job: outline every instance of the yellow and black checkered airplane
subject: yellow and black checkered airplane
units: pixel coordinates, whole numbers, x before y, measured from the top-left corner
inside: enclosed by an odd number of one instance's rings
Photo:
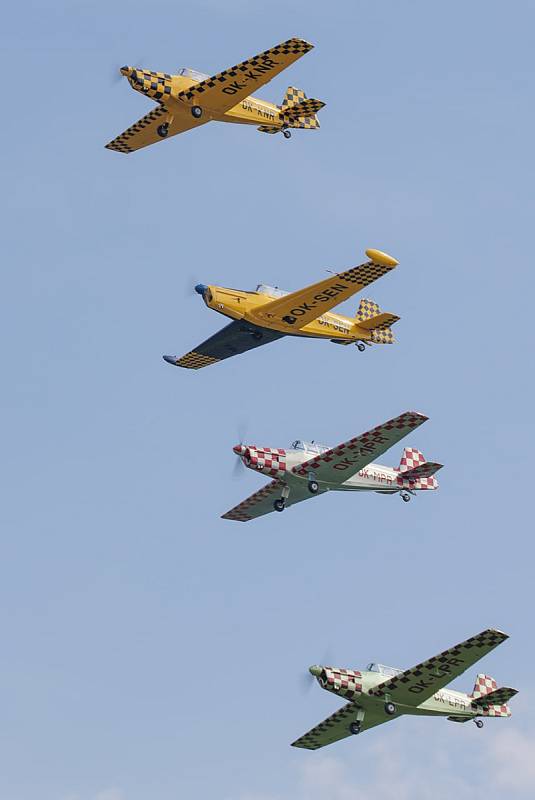
[[[193,369],[201,368],[276,340],[286,335],[326,339],[338,344],[355,344],[362,352],[367,344],[391,344],[394,340],[391,326],[400,319],[394,314],[381,311],[376,302],[362,298],[355,318],[334,313],[330,310],[397,266],[398,262],[388,254],[370,248],[366,252],[369,261],[329,277],[303,289],[290,293],[262,284],[254,291],[237,290],[211,285],[198,284],[195,289],[208,307],[233,320],[230,324],[182,357],[164,355],[164,360],[172,365]]]
[[[320,127],[315,113],[325,105],[321,101],[307,98],[302,90],[290,86],[280,107],[250,95],[314,47],[302,39],[292,38],[211,77],[187,68],[182,69],[175,75],[128,66],[122,67],[120,71],[128,80],[132,88],[157,102],[159,105],[106,145],[108,149],[128,153],[212,121],[230,122],[257,126],[259,131],[272,134],[281,131],[286,138],[291,137],[290,128],[314,129]]]

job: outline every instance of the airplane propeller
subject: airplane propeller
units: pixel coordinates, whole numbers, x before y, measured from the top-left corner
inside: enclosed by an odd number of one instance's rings
[[[110,79],[112,84],[118,84],[122,80],[123,76],[121,70],[124,64],[116,64],[113,69],[113,73]],[[142,69],[139,65],[140,63],[144,63],[145,59],[142,58],[137,60],[134,64],[129,64],[129,66],[133,66],[137,69]]]
[[[235,479],[241,476],[246,468],[241,457],[236,453],[236,459],[233,467],[232,476]],[[247,434],[247,424],[243,420],[238,426],[238,431],[237,431],[239,440],[238,443],[239,445],[243,445]]]
[[[311,671],[314,667],[309,667],[306,671],[301,674],[300,679],[301,689],[302,693],[308,693],[315,682],[317,676]],[[328,666],[332,664],[331,649],[329,646],[324,653],[324,658],[318,663],[323,666]]]

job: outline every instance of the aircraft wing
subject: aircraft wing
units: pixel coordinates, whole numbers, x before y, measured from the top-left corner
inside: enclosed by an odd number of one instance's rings
[[[206,108],[219,113],[224,113],[255,91],[312,49],[313,45],[299,38],[292,38],[243,62],[189,87],[177,96],[180,100]]]
[[[318,749],[352,735],[349,729],[351,722],[356,721],[358,709],[354,703],[349,703],[293,742],[291,746],[312,750]],[[381,708],[373,708],[370,710],[366,709],[364,719],[361,724],[361,733],[394,718],[385,715]]]
[[[342,483],[386,451],[397,442],[429,418],[425,415],[415,412],[406,412],[375,428],[333,448],[295,467],[292,471],[301,476],[307,476],[310,472],[314,473],[316,480]]]
[[[274,508],[273,504],[276,499],[281,497],[281,490],[284,484],[279,480],[273,480],[223,515],[223,519],[245,522],[272,512]],[[286,507],[317,496],[325,491],[320,489],[315,495],[309,492],[306,482],[292,482],[289,496],[286,500]]]
[[[376,686],[370,693],[378,697],[388,695],[390,700],[395,703],[414,705],[419,705],[445,686],[488,653],[508,638],[507,634],[495,629],[487,629],[457,645]]]
[[[181,357],[169,356],[164,356],[165,361],[174,365],[191,369],[199,369],[235,355],[240,354],[278,339],[285,335],[278,332],[264,329],[237,321],[233,321],[193,350]]]
[[[262,306],[254,314],[267,323],[275,321],[286,324],[289,330],[301,328],[342,302],[397,266],[398,262],[390,256],[375,250],[367,250],[366,254],[371,259],[360,265],[329,277],[305,288],[276,299]]]
[[[153,109],[146,115],[120,134],[104,147],[123,153],[130,153],[147,146],[165,140],[157,134],[157,128],[166,121],[169,111],[165,106],[161,105]],[[173,120],[169,126],[168,138],[210,121],[205,119],[200,120],[196,119],[190,114],[183,111],[174,114]]]

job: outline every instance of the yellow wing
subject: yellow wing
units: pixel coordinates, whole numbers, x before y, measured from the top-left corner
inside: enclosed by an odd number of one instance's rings
[[[397,266],[398,262],[390,256],[377,250],[366,250],[369,261],[323,280],[305,288],[284,296],[262,306],[253,315],[264,323],[276,322],[285,324],[289,330],[302,328]]]
[[[224,113],[269,81],[313,48],[311,44],[301,39],[292,38],[243,62],[190,87],[178,95],[179,99],[191,104],[196,104],[218,113]]]
[[[169,125],[167,135],[163,137],[158,133],[158,128],[168,120],[170,111],[163,105],[159,105],[106,145],[106,148],[124,153],[132,152],[203,124],[209,120],[196,120],[192,115],[183,111],[175,112],[172,120]]]
[[[370,693],[378,697],[388,696],[394,703],[410,705],[419,705],[438,691],[496,647],[507,639],[508,635],[498,630],[487,629],[457,645],[376,686]]]

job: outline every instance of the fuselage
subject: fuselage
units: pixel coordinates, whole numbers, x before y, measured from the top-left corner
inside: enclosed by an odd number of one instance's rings
[[[418,485],[403,478],[403,473],[397,468],[376,463],[370,463],[355,472],[350,463],[338,465],[337,475],[343,477],[341,481],[332,482],[319,480],[315,475],[309,476],[302,476],[293,472],[295,468],[329,449],[325,446],[297,441],[289,449],[273,448],[254,445],[238,445],[233,449],[242,459],[247,467],[270,477],[276,477],[290,486],[309,481],[310,476],[317,481],[321,490],[350,491],[372,491],[389,494],[404,490],[419,491]],[[435,489],[438,485],[435,479],[432,487],[426,487]],[[347,479],[343,479],[347,472]]]
[[[190,114],[191,105],[180,99],[179,95],[210,76],[186,68],[173,75],[161,72],[149,72],[140,68],[123,67],[121,71],[127,78],[133,89],[165,105],[171,114]],[[203,106],[203,121],[220,121],[259,126],[264,125],[282,128],[284,124],[283,117],[279,108],[273,104],[250,95],[222,114]]]
[[[312,338],[327,338],[341,344],[349,344],[359,341],[371,341],[373,332],[358,325],[356,319],[332,312],[326,312],[301,328],[292,330],[289,334],[288,326],[275,319],[270,320],[262,309],[273,300],[289,293],[261,284],[256,291],[246,291],[212,285],[199,285],[197,290],[203,297],[205,305],[229,318],[290,335]],[[336,279],[333,279],[333,287],[332,291],[336,291]]]
[[[384,703],[384,698],[376,698],[369,692],[390,677],[377,671],[342,669],[334,667],[312,667],[311,671],[316,677],[320,686],[326,690],[350,701],[363,708],[382,707]],[[400,714],[452,716],[458,718],[464,717],[469,718],[482,715],[482,708],[476,709],[472,704],[472,699],[468,694],[454,690],[445,688],[438,691],[431,697],[419,704],[416,693],[414,705],[396,703],[397,713]],[[401,670],[390,670],[398,674]]]

